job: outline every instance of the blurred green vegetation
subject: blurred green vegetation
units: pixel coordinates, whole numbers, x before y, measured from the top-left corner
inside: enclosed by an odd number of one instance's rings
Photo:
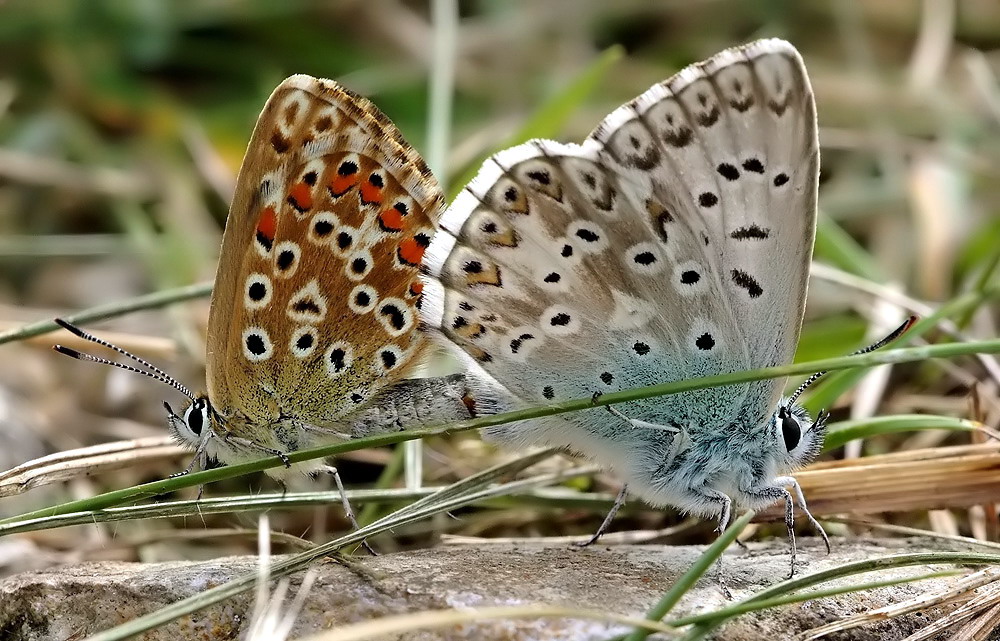
[[[848,270],[913,287],[916,295],[939,301],[974,277],[1000,241],[995,188],[998,98],[990,52],[1000,34],[1000,10],[992,1],[957,4],[953,25],[922,26],[920,13],[911,2],[571,2],[461,2],[452,153],[444,181],[458,189],[485,155],[525,133],[551,133],[577,141],[611,108],[683,66],[724,47],[769,34],[790,38],[804,53],[813,78],[825,132],[823,210],[863,249],[861,254],[840,254],[838,242],[821,237],[817,256]],[[43,236],[38,252],[45,254],[44,236],[79,233],[121,234],[122,243],[103,246],[109,254],[134,252],[144,256],[149,286],[178,285],[210,275],[232,180],[257,112],[272,88],[286,75],[304,73],[337,79],[377,102],[418,149],[426,148],[427,88],[433,28],[424,2],[298,1],[13,0],[0,5],[0,148],[16,157],[0,164],[0,233]],[[627,54],[589,81],[594,91],[569,91],[611,45],[620,45]],[[32,276],[44,266],[0,254],[18,277],[11,286],[30,303]],[[930,221],[917,209],[920,193],[940,200]],[[917,54],[945,47],[921,75]],[[937,224],[946,227],[941,238],[931,233]]]

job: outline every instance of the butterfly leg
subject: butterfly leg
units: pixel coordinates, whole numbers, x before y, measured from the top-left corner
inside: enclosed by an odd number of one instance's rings
[[[691,491],[700,495],[706,503],[718,505],[719,519],[716,531],[721,535],[728,525],[732,514],[732,499],[722,492],[711,488],[704,487],[697,489]],[[727,584],[723,558],[720,554],[714,565],[716,580],[726,599],[732,600],[733,596]]]
[[[768,486],[757,489],[747,493],[746,499],[750,502],[761,505],[769,505],[784,499],[785,508],[784,521],[791,549],[790,568],[789,578],[794,577],[797,552],[796,539],[794,529],[794,503],[792,495],[784,486],[787,482],[788,478],[779,478],[774,480],[781,485]]]
[[[680,428],[672,426],[649,422],[637,419],[630,418],[611,405],[608,405],[604,407],[612,414],[628,424],[633,428],[658,430],[676,434],[683,432]]]
[[[184,476],[192,472],[196,463],[198,462],[200,457],[197,452],[192,457],[190,461],[187,466],[183,469],[177,472],[170,474],[168,478],[176,478]]]
[[[796,496],[797,502],[801,511],[805,514],[811,524],[823,540],[828,554],[831,552],[831,545],[827,534],[822,526],[811,513],[807,506],[805,497],[800,485],[794,477],[787,476],[775,478],[775,483],[784,486],[789,486],[793,488]]]
[[[624,484],[615,499],[614,503],[596,532],[587,540],[582,542],[578,542],[573,545],[583,548],[594,544],[607,530],[624,501],[627,494],[627,484]]]
[[[727,495],[717,490],[707,488],[703,488],[701,492],[704,498],[711,503],[717,503],[719,506],[719,517],[718,524],[715,531],[720,534],[724,532],[731,519],[732,511],[732,499]]]
[[[320,471],[333,477],[335,483],[340,494],[343,508],[346,516],[349,519],[355,531],[361,528],[356,519],[354,512],[347,497],[345,488],[343,484],[337,468],[332,466],[324,466]],[[362,540],[361,544],[373,557],[378,555],[366,540]]]
[[[595,534],[585,541],[575,544],[580,547],[586,547],[593,544],[606,532],[624,501],[627,494],[627,484],[624,484],[617,496],[613,505]],[[651,423],[635,419],[631,419],[611,405],[606,405],[605,409],[610,413],[635,428],[664,430],[673,433],[681,432],[678,428]],[[675,454],[679,445],[678,439],[675,439],[664,465],[668,464]],[[595,392],[591,400],[595,402],[601,397],[601,392]]]
[[[248,439],[232,435],[233,434],[227,432],[222,438],[224,442],[229,443],[249,449],[265,453],[279,458],[286,468],[291,468],[291,462],[287,454],[280,450],[260,445]]]

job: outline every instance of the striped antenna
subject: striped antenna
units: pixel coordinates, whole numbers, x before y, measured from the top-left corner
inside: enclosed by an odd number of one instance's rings
[[[905,322],[889,334],[878,341],[866,347],[852,353],[851,356],[865,354],[878,349],[892,342],[912,327],[918,319],[916,315],[911,315]],[[823,370],[812,375],[801,384],[789,398],[785,407],[790,407],[804,391],[828,372]]]
[[[62,354],[81,360],[113,366],[124,370],[141,374],[169,385],[193,401],[195,397],[185,386],[165,372],[148,361],[121,348],[109,342],[97,337],[74,325],[57,317],[54,321],[60,326],[81,338],[98,344],[113,350],[139,363],[147,369],[142,369],[132,366],[82,352],[59,344],[54,345],[53,349]]]

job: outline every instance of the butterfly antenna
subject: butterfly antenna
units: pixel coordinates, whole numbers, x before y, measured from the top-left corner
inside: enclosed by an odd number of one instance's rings
[[[865,354],[881,348],[895,340],[909,329],[918,320],[916,315],[910,315],[906,321],[886,336],[874,343],[850,354],[852,356]],[[823,370],[812,375],[803,382],[788,399],[786,407],[790,407],[804,391],[828,372]]]
[[[62,354],[81,360],[98,363],[115,367],[128,371],[141,374],[169,385],[193,401],[195,397],[185,386],[161,369],[146,360],[92,334],[60,318],[55,318],[55,322],[61,327],[81,338],[98,344],[115,351],[141,364],[150,371],[89,354],[58,344],[53,346],[54,350]]]

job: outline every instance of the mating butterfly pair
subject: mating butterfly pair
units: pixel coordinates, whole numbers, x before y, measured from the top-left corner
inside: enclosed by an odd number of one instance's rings
[[[535,141],[496,154],[435,224],[444,198],[423,161],[375,106],[330,81],[295,75],[279,85],[264,107],[248,147],[227,222],[208,326],[207,395],[195,395],[143,360],[144,373],[172,384],[191,400],[180,416],[167,407],[172,431],[206,457],[226,462],[294,451],[321,438],[354,436],[388,426],[408,427],[468,416],[467,407],[501,411],[657,383],[787,363],[793,356],[800,329],[815,231],[819,156],[813,95],[800,55],[784,40],[762,40],[718,54],[655,86],[609,115],[580,146]],[[490,435],[510,443],[565,445],[619,471],[630,490],[655,505],[669,504],[726,525],[733,506],[757,509],[784,499],[790,529],[794,496],[812,521],[791,470],[814,457],[822,443],[825,415],[814,421],[794,402],[803,389],[782,400],[783,379],[774,379],[673,395],[490,429]],[[419,320],[464,358],[466,378],[408,380],[425,340]]]

